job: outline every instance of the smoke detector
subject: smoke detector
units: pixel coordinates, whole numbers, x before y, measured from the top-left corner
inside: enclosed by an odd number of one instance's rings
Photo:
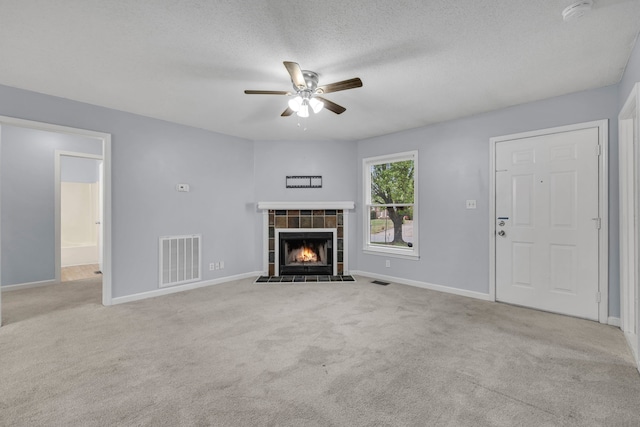
[[[586,14],[591,10],[593,4],[593,0],[581,0],[570,5],[564,9],[562,13],[563,19],[566,22],[577,20]]]

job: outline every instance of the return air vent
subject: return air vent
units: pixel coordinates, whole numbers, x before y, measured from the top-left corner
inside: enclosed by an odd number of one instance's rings
[[[201,280],[201,269],[200,265],[201,255],[201,235],[185,235],[183,236],[166,236],[160,237],[159,242],[160,280],[159,287],[166,287]]]

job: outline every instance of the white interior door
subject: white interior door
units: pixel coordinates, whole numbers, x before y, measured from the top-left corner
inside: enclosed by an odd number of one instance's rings
[[[599,319],[599,207],[599,129],[590,128],[498,142],[495,149],[496,221],[495,250],[496,300],[543,310],[595,320]]]

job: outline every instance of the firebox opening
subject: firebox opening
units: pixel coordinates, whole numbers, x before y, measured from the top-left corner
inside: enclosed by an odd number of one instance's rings
[[[330,232],[280,232],[279,275],[302,275],[333,274],[333,234]]]

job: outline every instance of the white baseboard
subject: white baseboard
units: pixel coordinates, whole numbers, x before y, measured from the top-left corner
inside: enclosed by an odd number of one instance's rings
[[[262,275],[262,272],[252,272],[248,273],[244,273],[239,275],[223,277],[223,278],[197,282],[165,288],[119,297],[112,298],[112,305],[120,304],[150,298],[201,288],[224,283],[232,281],[244,279]]]
[[[406,285],[452,294],[488,301],[494,301],[489,294],[466,290],[440,285],[400,278],[355,270],[351,270],[350,274],[363,276],[386,281]]]
[[[19,284],[7,285],[1,287],[1,291],[12,291],[39,287],[57,284],[58,282],[54,279],[49,280],[33,282]]]
[[[608,317],[607,324],[613,326],[619,327],[621,326],[621,322],[620,318],[616,317]]]

